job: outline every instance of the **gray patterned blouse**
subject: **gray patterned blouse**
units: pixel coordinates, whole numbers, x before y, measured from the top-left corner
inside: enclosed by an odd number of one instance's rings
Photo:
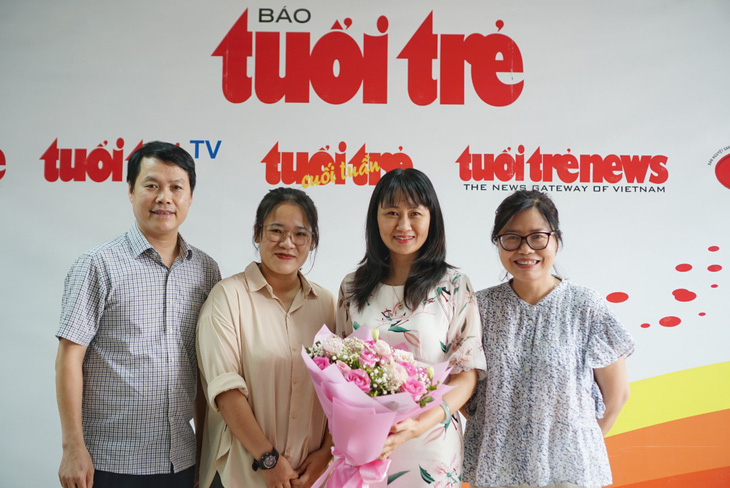
[[[487,364],[487,377],[479,382],[475,393],[467,405],[468,419],[465,436],[464,481],[479,486],[493,486],[526,484],[541,486],[558,482],[568,482],[587,487],[598,487],[611,484],[612,480],[604,440],[596,420],[605,410],[600,391],[593,377],[593,369],[604,367],[633,352],[634,341],[597,292],[564,280],[535,306],[519,299],[508,282],[480,291],[477,296],[484,333],[483,338]]]

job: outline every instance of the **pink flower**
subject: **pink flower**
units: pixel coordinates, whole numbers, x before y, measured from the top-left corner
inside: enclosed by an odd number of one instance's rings
[[[368,375],[363,370],[355,369],[350,371],[346,374],[345,378],[348,382],[352,382],[359,388],[366,393],[370,391],[370,379]]]
[[[313,360],[313,362],[322,370],[323,370],[330,365],[330,362],[328,358],[324,357],[315,357],[311,359]]]
[[[378,358],[374,353],[367,349],[363,349],[360,354],[359,362],[362,366],[366,366],[370,368],[374,367]]]
[[[404,361],[398,363],[402,366],[403,366],[407,373],[409,377],[413,377],[413,376],[417,375],[418,371],[416,366],[408,362]]]
[[[346,377],[347,373],[352,370],[351,369],[347,364],[341,361],[339,361],[335,363],[335,364],[338,369],[341,373],[342,375]]]
[[[409,376],[405,368],[398,363],[394,362],[388,364],[382,369],[390,376],[392,384],[396,386],[401,385],[408,380]]]
[[[402,390],[409,393],[415,401],[419,401],[422,396],[426,393],[426,389],[424,385],[417,380],[417,379],[412,377],[407,380],[402,386]]]

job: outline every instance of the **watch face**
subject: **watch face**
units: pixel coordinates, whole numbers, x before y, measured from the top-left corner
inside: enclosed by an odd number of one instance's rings
[[[262,460],[262,465],[264,469],[269,469],[273,468],[276,464],[277,460],[275,456],[271,454],[265,454]]]

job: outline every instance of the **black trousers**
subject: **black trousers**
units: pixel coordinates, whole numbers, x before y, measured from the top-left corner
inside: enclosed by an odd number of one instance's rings
[[[94,488],[193,488],[195,473],[195,468],[194,466],[177,473],[172,473],[149,475],[133,475],[121,474],[96,470],[94,474]]]
[[[222,483],[221,480],[219,473],[216,472],[216,474],[209,488],[224,488]]]

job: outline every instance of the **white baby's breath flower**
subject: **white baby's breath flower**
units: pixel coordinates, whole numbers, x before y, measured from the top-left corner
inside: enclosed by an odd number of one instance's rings
[[[343,341],[337,337],[331,337],[326,339],[322,343],[322,350],[327,354],[334,357],[340,355],[343,351]]]
[[[355,354],[359,352],[359,351],[363,349],[364,345],[359,339],[353,338],[346,338],[343,342],[343,347],[349,352]]]
[[[413,363],[414,361],[413,355],[411,352],[400,349],[393,349],[393,356],[396,361],[403,361]]]

